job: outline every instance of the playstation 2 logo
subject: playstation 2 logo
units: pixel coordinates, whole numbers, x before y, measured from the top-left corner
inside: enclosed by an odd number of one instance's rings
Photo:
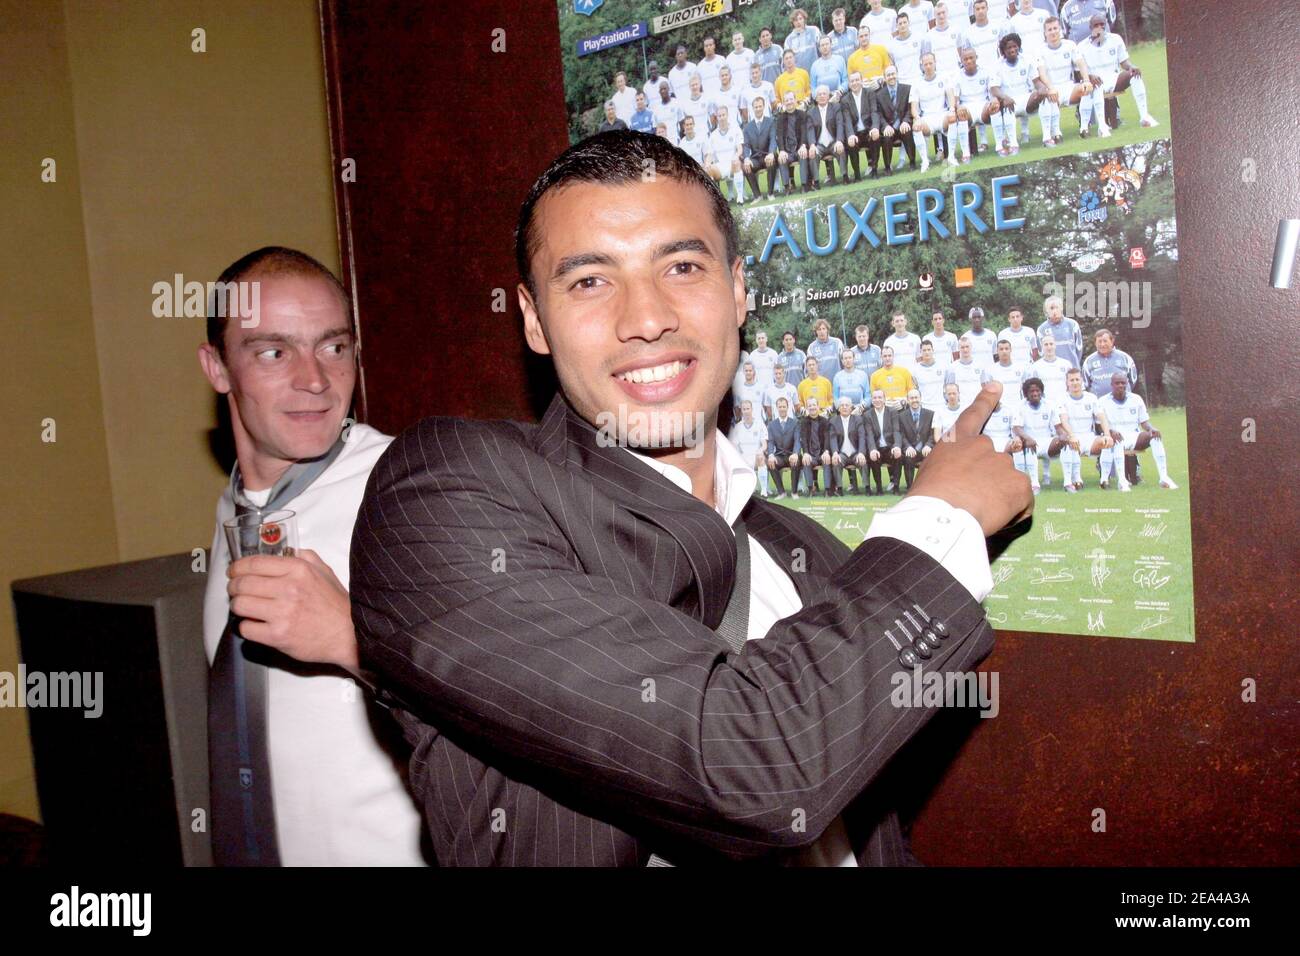
[[[590,16],[599,8],[603,5],[604,0],[574,0],[574,10],[576,14]]]

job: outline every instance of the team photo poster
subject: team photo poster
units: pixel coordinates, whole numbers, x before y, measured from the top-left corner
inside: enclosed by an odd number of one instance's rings
[[[759,469],[760,492],[805,512],[850,545],[859,544],[875,513],[895,504],[935,443],[987,378],[1003,383],[1003,401],[984,430],[1037,487],[1033,523],[998,554],[985,607],[994,626],[1013,630],[1192,642],[1194,629],[1186,425],[1163,3],[1057,0],[877,0],[797,5],[779,0],[558,0],[569,132],[573,142],[604,129],[628,127],[667,136],[709,170],[736,214],[751,299],[734,389],[735,423],[719,423]]]

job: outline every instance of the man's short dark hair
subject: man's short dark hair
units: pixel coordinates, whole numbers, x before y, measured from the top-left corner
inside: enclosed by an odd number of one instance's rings
[[[536,207],[546,194],[575,183],[588,183],[613,186],[642,182],[648,168],[656,176],[698,186],[708,194],[715,224],[725,239],[728,267],[739,257],[739,241],[735,222],[727,202],[714,182],[691,156],[658,135],[626,130],[613,130],[594,135],[572,146],[554,160],[534,183],[521,207],[515,232],[515,254],[519,273],[530,293],[536,298],[536,286],[531,273],[531,260],[541,243],[534,226]]]
[[[241,281],[251,275],[292,275],[325,279],[334,289],[347,310],[349,300],[343,285],[331,270],[310,255],[291,248],[279,246],[265,246],[245,255],[226,267],[216,281],[220,287]],[[207,340],[225,360],[224,336],[229,315],[227,309],[218,308],[219,296],[214,294],[208,303],[207,328]],[[229,297],[224,300],[229,305]]]
[[[1023,397],[1028,398],[1029,390],[1031,386],[1036,386],[1041,392],[1045,392],[1045,387],[1043,381],[1037,377],[1031,377],[1023,381],[1021,389]]]

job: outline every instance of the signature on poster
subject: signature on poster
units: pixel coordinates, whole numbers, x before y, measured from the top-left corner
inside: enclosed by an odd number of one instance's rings
[[[1147,521],[1139,532],[1137,536],[1158,541],[1162,537],[1168,526],[1164,521]]]
[[[1094,615],[1090,610],[1087,614],[1087,627],[1090,632],[1095,633],[1103,631],[1106,626],[1104,619],[1104,610],[1100,610]]]
[[[1055,527],[1052,522],[1047,522],[1043,532],[1045,541],[1052,542],[1064,540],[1068,540],[1071,536],[1071,532],[1067,530],[1065,531],[1058,531]]]
[[[992,578],[995,588],[1007,581],[1013,575],[1015,568],[1008,564],[1000,564],[992,570]]]
[[[1109,542],[1117,530],[1117,526],[1111,526],[1107,528],[1102,527],[1099,523],[1094,523],[1090,529],[1090,534],[1100,540],[1103,544]]]
[[[1138,627],[1137,632],[1140,633],[1159,627],[1172,622],[1173,617],[1163,614],[1159,614],[1153,618],[1148,618]]]
[[[1091,565],[1090,569],[1092,585],[1100,590],[1111,573],[1107,565],[1107,555],[1103,549],[1097,548],[1088,555],[1091,559]]]
[[[1030,583],[1034,585],[1069,582],[1074,579],[1073,574],[1067,569],[1063,568],[1058,571],[1049,573],[1043,568],[1033,568],[1030,578]]]
[[[1168,574],[1160,577],[1159,568],[1139,569],[1133,573],[1133,583],[1147,590],[1158,590],[1167,584],[1171,578]]]

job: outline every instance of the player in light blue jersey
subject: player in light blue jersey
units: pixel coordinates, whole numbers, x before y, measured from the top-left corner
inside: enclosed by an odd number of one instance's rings
[[[1049,336],[1056,340],[1056,355],[1067,363],[1069,367],[1081,367],[1083,342],[1081,329],[1077,321],[1064,315],[1062,298],[1053,294],[1044,301],[1044,312],[1047,318],[1038,328],[1039,347],[1042,351],[1044,340]]]
[[[807,356],[804,351],[796,347],[796,338],[793,331],[786,331],[782,336],[782,349],[777,356],[777,363],[785,368],[786,381],[797,388],[798,384],[804,379]]]
[[[870,328],[865,325],[860,325],[855,328],[855,344],[851,351],[853,352],[855,357],[854,366],[865,373],[869,379],[872,374],[881,367],[882,363],[881,351],[879,347],[870,343]]]
[[[831,380],[841,367],[840,354],[845,347],[840,339],[829,334],[829,324],[823,319],[818,319],[814,326],[815,336],[805,349],[807,357],[817,359],[821,375]]]
[[[841,370],[835,374],[832,380],[834,401],[838,409],[841,398],[848,398],[855,409],[865,405],[870,393],[870,379],[866,372],[855,367],[855,355],[853,350],[847,349],[842,352],[840,357],[842,365]]]
[[[1094,335],[1096,350],[1084,360],[1081,370],[1086,388],[1099,398],[1110,393],[1110,378],[1117,371],[1128,377],[1130,389],[1136,388],[1138,380],[1138,370],[1135,362],[1130,355],[1114,347],[1114,335],[1107,329],[1100,329]]]

